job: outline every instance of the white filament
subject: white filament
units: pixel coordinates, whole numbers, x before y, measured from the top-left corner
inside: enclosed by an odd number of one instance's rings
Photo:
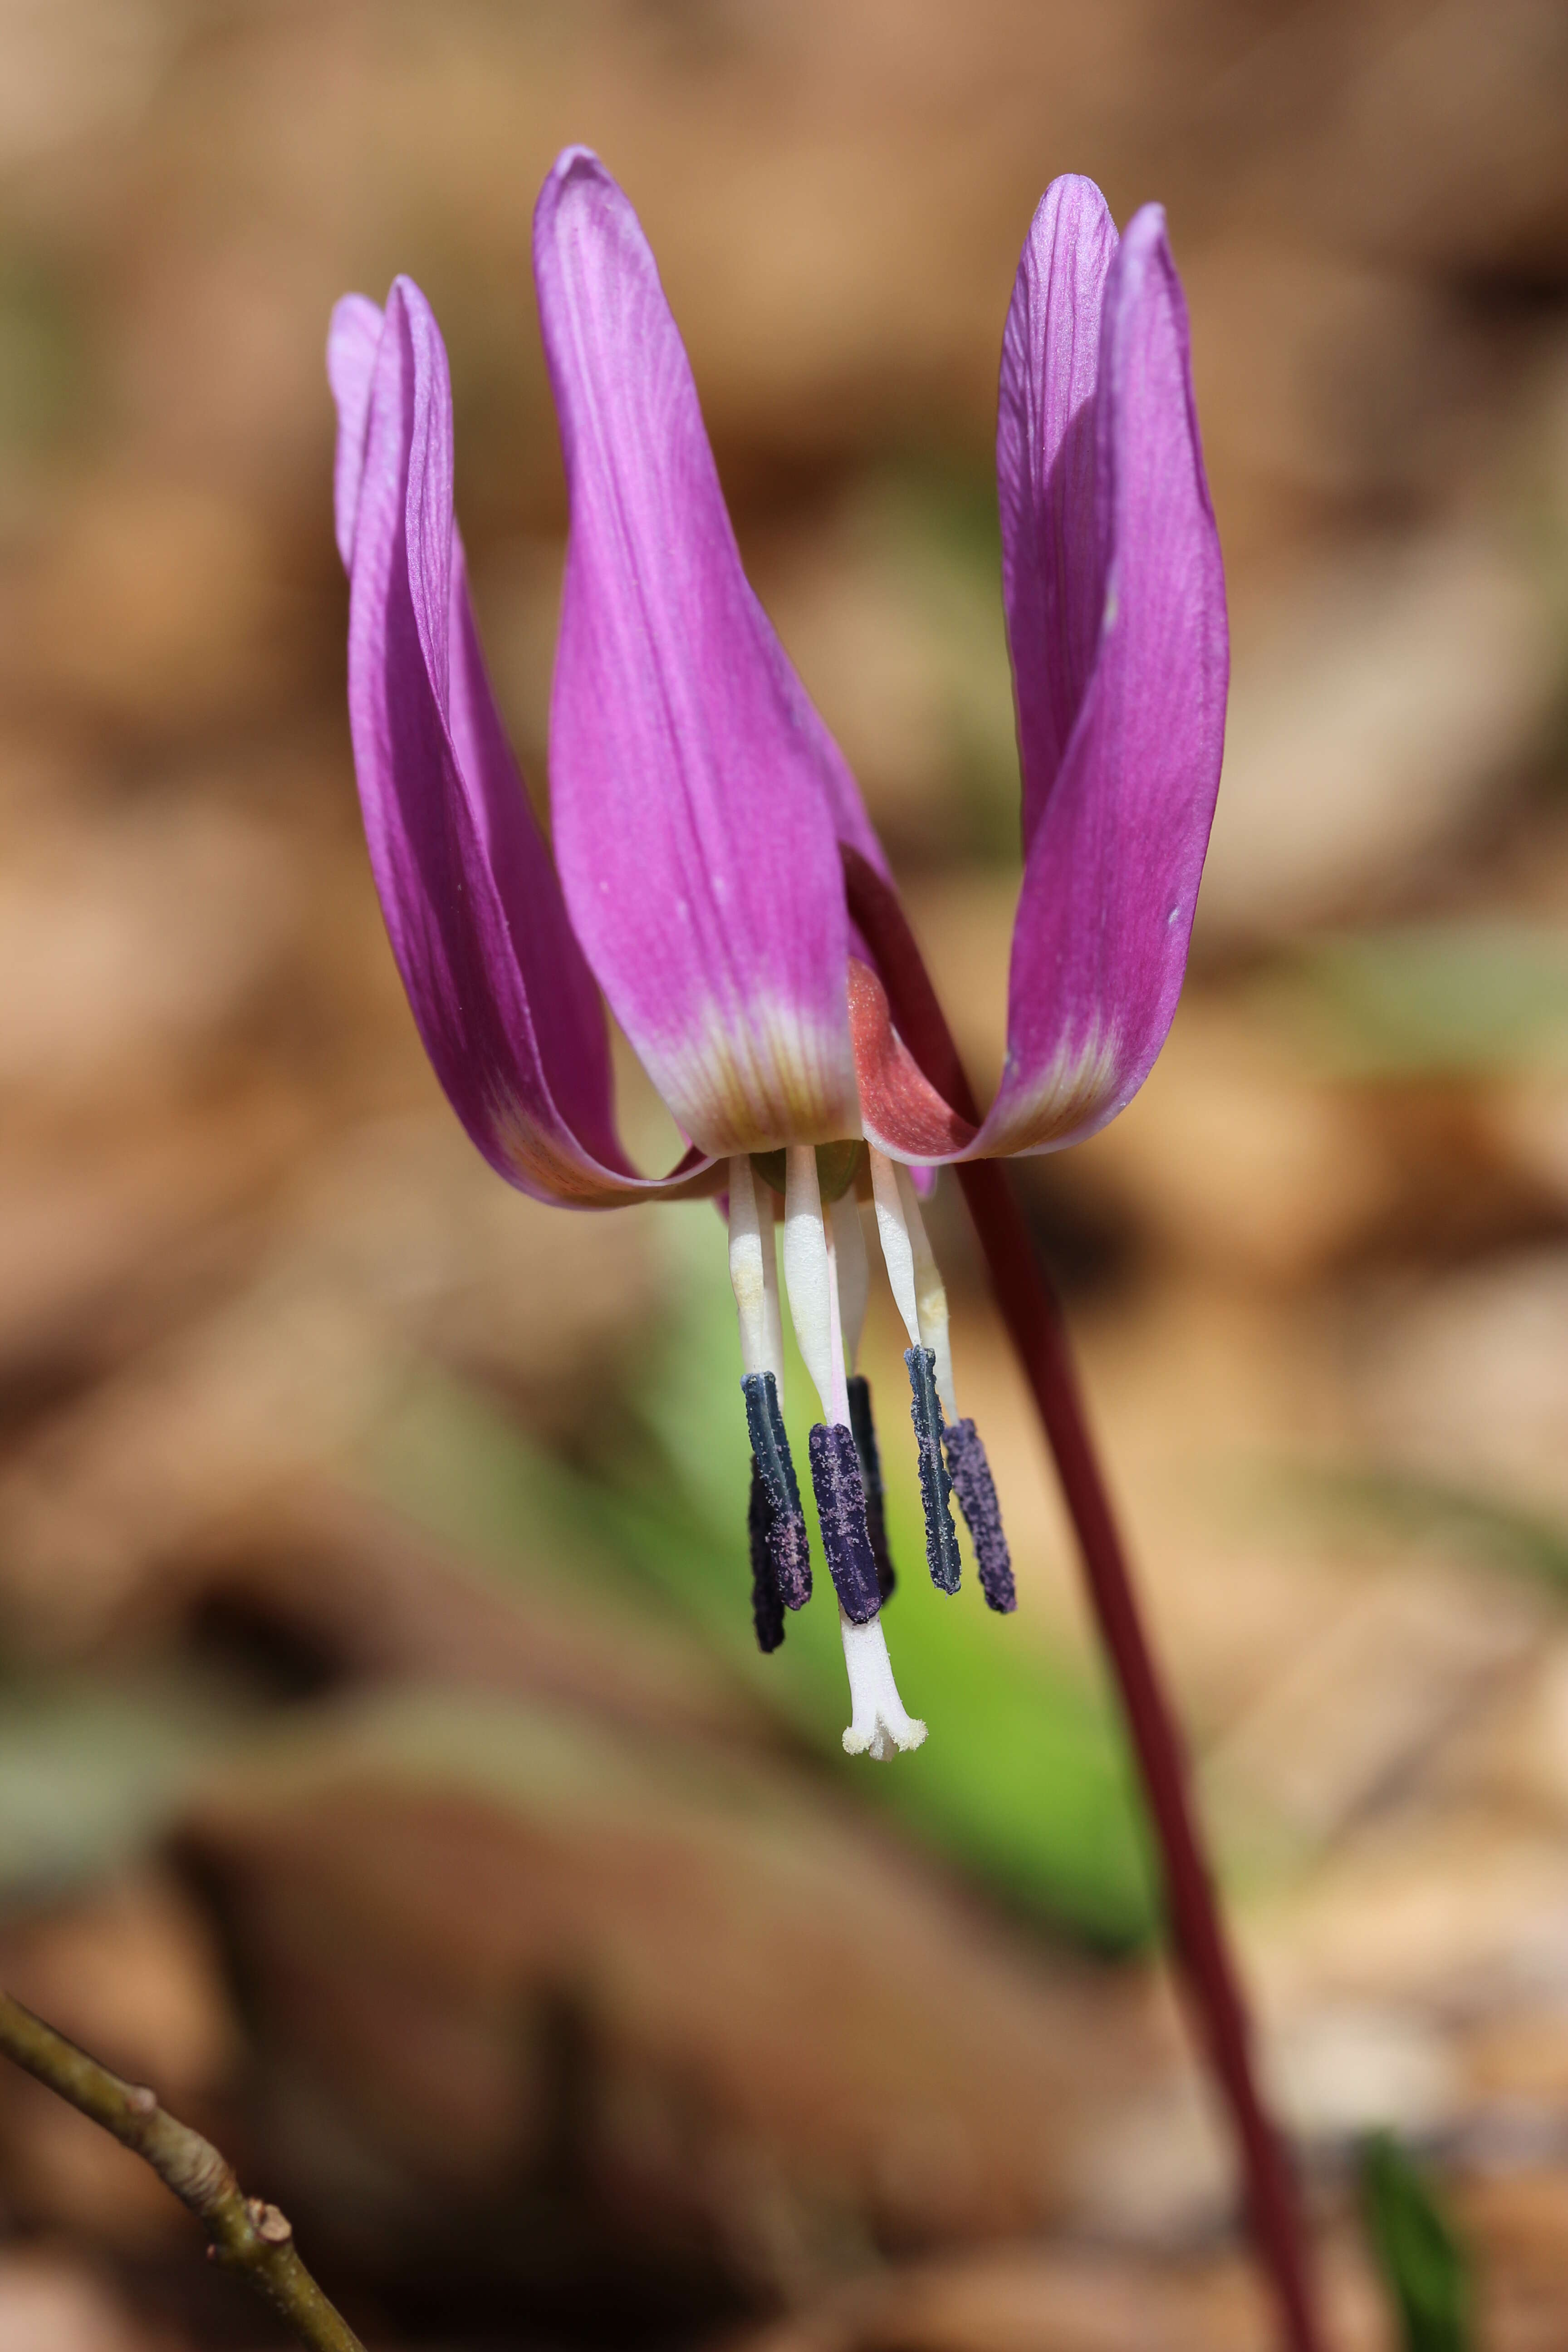
[[[830,1385],[825,1416],[839,1426],[848,1426],[847,1373],[835,1231],[830,1215],[824,1213],[824,1234],[828,1272],[829,1354]]]
[[[898,1692],[879,1615],[862,1624],[852,1623],[840,1611],[841,1633],[851,1696],[851,1723],[842,1736],[847,1754],[867,1754],[879,1760],[888,1760],[895,1750],[912,1750],[927,1738],[927,1724],[908,1715]]]
[[[815,1150],[812,1146],[792,1146],[787,1149],[784,1262],[791,1316],[803,1360],[819,1395],[824,1421],[834,1421],[833,1332],[836,1301],[833,1270],[823,1214]]]
[[[890,1286],[912,1346],[930,1348],[935,1360],[934,1380],[946,1420],[957,1420],[946,1293],[925,1229],[912,1180],[907,1168],[872,1149],[869,1155],[879,1230]]]
[[[772,1371],[782,1395],[784,1372],[782,1334],[774,1236],[774,1215],[771,1191],[758,1181],[748,1157],[735,1156],[729,1165],[729,1265],[738,1313],[743,1370],[748,1375]]]
[[[901,1164],[896,1171],[913,1254],[916,1297],[921,1341],[935,1357],[934,1380],[947,1421],[957,1419],[946,1292],[928,1239],[911,1175]]]
[[[868,1304],[869,1280],[867,1250],[858,1205],[851,1188],[831,1205],[829,1220],[834,1253],[847,1371],[855,1371]]]
[[[915,1286],[913,1253],[900,1199],[896,1164],[872,1147],[868,1150],[878,1228],[889,1284],[911,1347],[921,1346],[918,1307]]]

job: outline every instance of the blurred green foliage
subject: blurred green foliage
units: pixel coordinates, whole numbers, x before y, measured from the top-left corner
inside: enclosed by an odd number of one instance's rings
[[[388,1500],[437,1530],[517,1565],[553,1559],[622,1600],[632,1641],[639,1600],[682,1618],[781,1722],[818,1753],[858,1799],[888,1807],[911,1831],[1016,1904],[1107,1948],[1132,1948],[1152,1934],[1154,1913],[1148,1861],[1123,1739],[1105,1693],[1043,1644],[1037,1632],[984,1610],[972,1566],[958,1597],[938,1594],[926,1577],[912,1437],[901,1373],[877,1388],[890,1537],[900,1583],[887,1610],[889,1643],[905,1702],[931,1727],[920,1752],[885,1765],[850,1764],[840,1749],[847,1700],[837,1616],[819,1550],[814,1601],[790,1622],[783,1651],[763,1658],[752,1637],[745,1524],[749,1469],[733,1314],[720,1228],[710,1205],[698,1203],[660,1213],[674,1263],[674,1310],[636,1359],[627,1390],[602,1413],[603,1442],[574,1464],[543,1453],[483,1399],[434,1376],[415,1392],[377,1448],[373,1474]],[[785,1381],[792,1446],[805,1464],[811,1388],[792,1346]]]
[[[1568,1528],[1549,1517],[1457,1485],[1407,1472],[1375,1469],[1312,1472],[1304,1484],[1299,1477],[1289,1481],[1293,1494],[1321,1510],[1323,1507],[1395,1537],[1418,1541],[1435,1539],[1458,1556],[1521,1573],[1561,1591],[1568,1591]]]
[[[1568,1067],[1568,940],[1559,929],[1537,926],[1466,921],[1421,925],[1326,938],[1300,950],[1258,985],[1259,1004],[1300,1034],[1313,1058],[1347,1076],[1384,1079],[1475,1075],[1538,1066]]]
[[[89,375],[79,303],[58,272],[36,255],[0,249],[0,451],[32,452],[51,444],[82,421]]]
[[[1405,2352],[1468,2352],[1471,2344],[1469,2271],[1465,2254],[1425,2177],[1390,2132],[1370,2134],[1362,2148],[1359,2186],[1361,2211],[1369,2243],[1398,2317]]]
[[[212,1761],[254,1726],[255,1713],[226,1678],[187,1664],[177,1670],[121,1675],[37,1674],[8,1675],[0,1688],[0,1902],[39,1899],[96,1875],[163,1830]]]
[[[973,864],[1020,870],[1019,776],[1014,700],[1002,592],[1002,551],[994,473],[988,454],[982,465],[965,465],[952,449],[912,452],[867,487],[859,504],[859,525],[916,618],[936,683],[947,791],[948,851]]]

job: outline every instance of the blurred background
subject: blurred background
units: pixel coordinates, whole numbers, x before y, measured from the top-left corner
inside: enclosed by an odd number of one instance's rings
[[[564,507],[526,259],[531,200],[558,145],[591,142],[628,188],[662,261],[755,583],[861,780],[975,1073],[995,1076],[1018,848],[990,453],[1001,320],[1033,204],[1061,170],[1099,179],[1118,216],[1163,198],[1191,301],[1199,401],[1233,596],[1236,670],[1226,777],[1186,999],[1145,1093],[1101,1139],[1019,1172],[1069,1314],[1226,1879],[1275,2089],[1307,2166],[1338,2347],[1391,2346],[1349,2188],[1360,2135],[1387,2125],[1432,2168],[1474,2255],[1486,2347],[1546,2352],[1568,2333],[1568,26],[1555,0],[2,0],[0,93],[0,1980],[220,2139],[374,2345],[756,2346],[759,2352],[1251,2352],[1271,2339],[1236,2227],[1233,2168],[1161,1961],[1142,1825],[1051,1479],[947,1182],[933,1203],[965,1402],[987,1436],[1019,1567],[1016,1620],[924,1582],[895,1320],[877,1303],[868,1339],[903,1576],[889,1633],[927,1748],[886,1769],[845,1765],[837,1639],[819,1604],[762,1661],[749,1633],[738,1353],[711,1207],[572,1217],[510,1194],[468,1147],[417,1050],[368,880],[348,750],[322,339],[333,298],[416,275],[452,349],[461,514],[497,686],[540,792]],[[29,2083],[0,2079],[0,2344],[9,2352],[167,2352],[276,2340],[151,2175]],[[625,1131],[649,1166],[666,1149],[656,1106],[623,1055]]]

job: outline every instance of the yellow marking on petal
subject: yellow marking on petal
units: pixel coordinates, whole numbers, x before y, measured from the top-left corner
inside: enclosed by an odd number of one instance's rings
[[[1009,1101],[997,1131],[986,1140],[988,1154],[998,1155],[1035,1151],[1068,1137],[1102,1115],[1117,1087],[1119,1056],[1116,1043],[1097,1024],[1078,1045],[1063,1045],[1029,1087]]]
[[[649,1073],[685,1132],[703,1150],[719,1157],[771,1150],[791,1143],[825,1143],[860,1134],[860,1121],[847,1034],[804,1024],[796,1006],[750,1000],[742,1021],[728,1020],[716,1004],[710,1007],[696,1035],[689,1032],[677,1046],[660,1046]]]
[[[626,1180],[612,1171],[601,1171],[557,1147],[518,1106],[508,1098],[491,1106],[492,1127],[514,1179],[523,1189],[532,1189],[563,1207],[600,1208],[628,1204],[639,1198],[636,1180]],[[722,1167],[698,1170],[680,1186],[678,1197],[699,1195],[721,1190],[725,1177]],[[661,1180],[649,1179],[650,1187]]]

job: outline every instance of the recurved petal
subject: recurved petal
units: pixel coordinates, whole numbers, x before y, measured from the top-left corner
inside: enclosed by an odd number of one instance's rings
[[[685,353],[644,235],[626,199],[593,154],[574,148],[552,169],[535,212],[534,260],[545,346],[557,403],[571,503],[571,528],[552,710],[552,781],[555,848],[572,923],[613,1009],[685,1131],[714,1155],[834,1139],[858,1131],[846,1001],[847,920],[836,834],[853,788],[743,575]]]
[[[712,1172],[694,1153],[675,1178],[652,1185],[631,1174],[614,1142],[602,1019],[491,700],[468,604],[453,525],[451,403],[445,352],[428,305],[406,279],[391,294],[368,387],[352,540],[349,661],[350,719],[369,851],[389,935],[422,1038],[444,1088],[476,1144],[502,1175],[540,1199],[588,1207],[673,1189],[711,1189]],[[358,440],[358,370],[334,372],[344,436]]]
[[[1093,667],[1103,604],[1106,515],[1099,509],[1095,394],[1099,373],[1102,294],[1119,239],[1104,198],[1091,181],[1072,174],[1055,181],[1038,205],[1020,260],[1005,332],[998,406],[997,470],[1005,610],[1014,671],[1023,785],[1022,824],[1026,854],[1057,775]]]
[[[613,1076],[600,994],[571,926],[556,874],[497,709],[485,666],[468,591],[466,563],[460,539],[454,530],[452,540],[447,723],[458,772],[504,916],[529,1008],[542,1068],[555,1108],[579,1144],[605,1169],[629,1172],[615,1128]]]
[[[353,535],[364,462],[372,382],[384,321],[383,310],[367,298],[353,292],[339,300],[332,312],[327,347],[327,371],[338,414],[339,425],[334,470],[334,513],[337,545],[346,571],[352,563]]]
[[[1032,829],[1012,950],[1006,1073],[973,1151],[1043,1150],[1094,1131],[1125,1105],[1143,1081],[1165,1037],[1180,991],[1221,768],[1228,657],[1223,565],[1203,462],[1192,386],[1186,310],[1159,206],[1148,205],[1131,222],[1106,278],[1095,399],[1097,508],[1102,518],[1103,587],[1091,666],[1063,756]]]
[[[1092,651],[1068,739],[1035,814],[1011,957],[1007,1057],[1001,1088],[977,1135],[935,1150],[949,1109],[877,1019],[874,995],[864,988],[855,1001],[867,1129],[893,1156],[928,1162],[1052,1149],[1094,1131],[1125,1105],[1144,1079],[1165,1037],[1179,993],[1220,771],[1228,659],[1223,572],[1193,404],[1185,309],[1158,206],[1135,216],[1105,276],[1095,382],[1059,438],[1064,450],[1093,423],[1095,541],[1085,479],[1067,498],[1058,468],[1039,475],[1048,510],[1034,543],[1050,548],[1057,578],[1048,593],[1036,577],[1011,615],[1019,704],[1055,727],[1081,654],[1070,634],[1083,626],[1076,567],[1100,581]],[[1062,242],[1063,198],[1051,236],[1052,268],[1068,268],[1067,296],[1094,305],[1093,239]],[[1070,342],[1071,376],[1081,390],[1083,354],[1067,327],[1032,334],[1049,368]],[[1080,182],[1068,194],[1081,219],[1094,211]],[[1045,634],[1037,643],[1022,624],[1031,610]],[[1012,524],[1016,577],[1021,523]],[[1003,496],[1019,496],[1016,470]],[[1053,398],[1058,422],[1071,402]]]

